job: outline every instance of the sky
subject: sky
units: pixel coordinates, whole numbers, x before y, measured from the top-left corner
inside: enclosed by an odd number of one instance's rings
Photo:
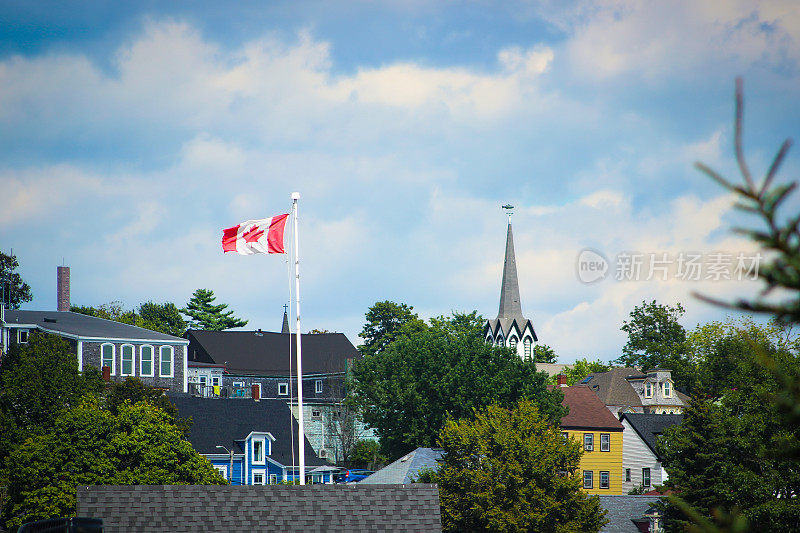
[[[72,304],[97,306],[117,300],[130,309],[145,301],[186,303],[197,288],[207,288],[249,323],[245,329],[279,330],[292,279],[287,256],[222,254],[221,230],[244,221],[289,212],[292,192],[298,191],[302,328],[343,332],[356,344],[369,306],[383,300],[407,303],[424,318],[476,310],[487,319],[497,316],[508,217],[500,206],[511,204],[523,312],[533,323],[540,341],[554,348],[561,361],[617,358],[626,338],[620,328],[635,306],[649,300],[685,306],[684,327],[726,318],[729,312],[695,299],[696,292],[723,299],[756,294],[759,284],[749,280],[759,260],[755,246],[729,229],[758,222],[732,210],[733,198],[692,166],[697,160],[738,181],[733,151],[734,79],[743,76],[745,92],[744,150],[754,174],[762,177],[784,138],[800,139],[800,5],[795,1],[464,1],[198,2],[2,2],[0,11],[0,250],[14,253],[35,297],[23,309],[56,308],[56,266],[70,266]],[[796,146],[785,160],[778,180],[798,179],[800,160]]]

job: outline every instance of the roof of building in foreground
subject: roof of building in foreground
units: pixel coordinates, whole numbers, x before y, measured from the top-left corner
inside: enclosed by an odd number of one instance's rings
[[[12,327],[20,327],[29,326],[34,327],[42,331],[81,340],[144,342],[156,342],[174,344],[188,344],[186,339],[115,321],[72,312],[12,310],[4,310],[4,325]]]
[[[253,531],[267,530],[284,531],[345,532],[401,531],[418,532],[442,531],[438,489],[435,484],[420,484],[406,485],[317,484],[301,486],[286,485],[204,486],[181,485],[167,486],[78,486],[77,491],[77,515],[102,519],[107,533],[134,531],[138,532]]]

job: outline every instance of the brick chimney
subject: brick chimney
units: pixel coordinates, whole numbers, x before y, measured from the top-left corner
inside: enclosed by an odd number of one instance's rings
[[[567,387],[566,379],[567,379],[566,375],[562,374],[558,374],[556,378],[557,378],[557,385],[560,387]]]
[[[70,311],[71,304],[70,299],[70,268],[65,266],[59,266],[57,269],[57,311],[61,312],[64,311]]]

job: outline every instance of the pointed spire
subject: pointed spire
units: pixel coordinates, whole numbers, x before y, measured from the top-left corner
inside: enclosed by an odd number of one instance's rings
[[[498,318],[522,318],[519,285],[516,266],[512,227],[509,216],[504,266],[501,290]]]
[[[290,333],[288,321],[287,309],[287,305],[284,305],[284,311],[282,327],[281,332],[282,334],[286,334]]]

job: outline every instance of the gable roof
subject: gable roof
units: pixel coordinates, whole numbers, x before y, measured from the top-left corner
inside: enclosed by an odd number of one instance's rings
[[[627,379],[628,377],[645,378],[647,374],[644,374],[635,368],[631,367],[615,367],[606,372],[594,373],[589,374],[581,383],[586,385],[599,396],[604,405],[633,406],[641,407],[643,405],[641,399]]]
[[[81,340],[145,342],[153,342],[175,344],[187,344],[186,339],[114,321],[73,312],[41,311],[5,310],[3,325],[12,327],[31,326],[45,332]]]
[[[294,334],[256,331],[219,331],[189,330],[186,335],[189,340],[189,360],[221,364],[226,363],[226,368],[229,373],[275,376],[285,376],[295,369],[296,342]],[[358,359],[362,356],[344,334],[339,333],[301,335],[301,343],[304,375],[341,372],[346,372],[348,360]],[[290,362],[290,349],[292,357]]]
[[[569,387],[564,387],[560,389],[565,396],[561,404],[569,407],[569,412],[561,421],[561,428],[573,428],[602,429],[612,431],[623,431],[623,426],[619,421],[606,407],[600,400],[596,394],[591,391],[589,387],[582,385],[574,385]]]
[[[438,470],[440,461],[444,454],[443,450],[438,448],[418,448],[383,468],[359,482],[365,484],[408,484],[418,477],[421,470],[426,469]]]
[[[656,457],[660,460],[661,458],[656,452],[656,439],[668,427],[680,424],[683,418],[682,414],[654,414],[624,413],[620,419],[626,419]]]
[[[661,499],[657,496],[631,495],[599,495],[601,507],[607,510],[606,519],[610,521],[601,529],[601,533],[640,533],[641,530],[635,525],[634,520],[640,521],[645,518],[645,513]]]
[[[284,466],[293,464],[292,457],[292,447],[296,447],[296,437],[299,431],[298,425],[285,401],[279,400],[219,399],[194,397],[187,395],[173,394],[168,397],[176,406],[180,417],[192,417],[193,421],[188,440],[197,452],[203,454],[218,454],[222,452],[215,446],[222,445],[230,449],[235,441],[244,439],[253,431],[270,432],[275,438],[272,447],[270,457]],[[305,450],[305,460],[307,465],[312,466],[324,465],[329,463],[317,457],[306,437]]]
[[[404,485],[316,484],[302,486],[283,485],[207,486],[188,485],[160,486],[78,486],[77,491],[77,514],[82,516],[102,519],[105,533],[134,531],[138,532],[253,531],[268,529],[279,531],[322,531],[345,532],[392,531],[442,531],[438,489],[434,484]]]

